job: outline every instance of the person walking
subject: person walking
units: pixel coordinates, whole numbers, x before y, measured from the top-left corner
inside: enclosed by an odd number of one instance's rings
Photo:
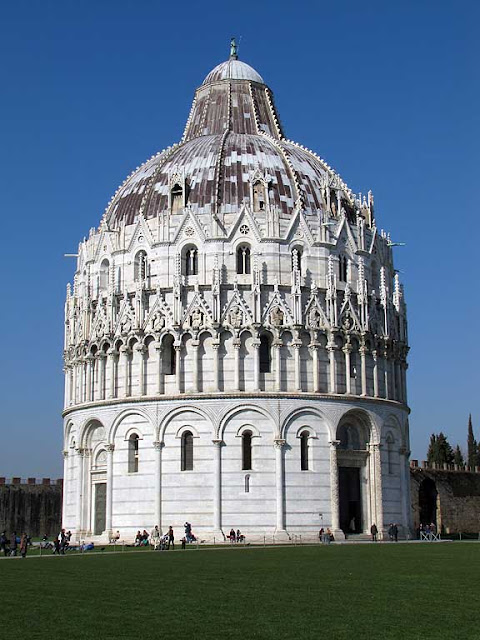
[[[21,537],[20,546],[20,553],[22,558],[25,558],[27,554],[28,550],[28,537],[26,532],[24,532]]]
[[[371,526],[370,531],[371,531],[372,539],[373,542],[376,542],[377,540],[378,529],[375,523],[374,522]]]
[[[171,544],[173,551],[174,549],[174,532],[172,526],[170,526],[168,532],[168,543],[167,550],[169,550]]]

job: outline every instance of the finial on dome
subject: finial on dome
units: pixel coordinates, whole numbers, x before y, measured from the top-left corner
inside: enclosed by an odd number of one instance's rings
[[[236,60],[238,59],[237,50],[237,46],[235,37],[231,37],[230,48],[230,60]]]

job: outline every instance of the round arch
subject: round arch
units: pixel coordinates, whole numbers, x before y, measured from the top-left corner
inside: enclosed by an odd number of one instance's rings
[[[219,420],[218,429],[216,435],[219,440],[223,439],[223,436],[226,426],[231,419],[239,413],[250,410],[261,414],[271,422],[273,429],[273,434],[275,438],[280,437],[276,429],[275,421],[270,413],[263,408],[256,405],[248,404],[229,408]]]
[[[282,419],[281,424],[280,437],[284,439],[292,422],[303,414],[312,414],[318,419],[322,421],[326,428],[327,435],[331,441],[332,438],[332,434],[335,433],[332,429],[331,425],[324,414],[320,410],[315,407],[299,407],[291,411]],[[315,433],[315,437],[319,437],[317,431],[312,427],[313,432]],[[305,425],[302,429],[308,428]]]
[[[335,429],[332,433],[335,437],[333,438],[335,441],[340,426],[349,420],[357,421],[367,431],[368,435],[367,442],[374,444],[380,444],[380,435],[381,431],[372,413],[364,409],[354,408],[356,409],[350,409],[345,412],[338,418]]]
[[[171,421],[179,414],[189,412],[196,414],[208,422],[212,427],[212,437],[215,432],[213,417],[203,410],[195,406],[184,405],[184,406],[175,408],[169,411],[161,420],[155,432],[156,440],[163,443],[166,429]]]
[[[151,427],[153,432],[155,433],[155,426],[152,421],[149,415],[145,412],[139,409],[127,409],[118,415],[115,419],[110,428],[108,432],[108,444],[114,444],[117,431],[121,423],[128,417],[134,415],[140,416],[145,419]],[[129,429],[133,432],[137,433],[139,430],[134,427]]]
[[[88,417],[83,423],[79,430],[78,440],[78,444],[80,448],[86,448],[88,436],[93,432],[96,428],[101,427],[105,430],[105,434],[107,434],[107,429],[104,424],[102,420],[96,417]]]

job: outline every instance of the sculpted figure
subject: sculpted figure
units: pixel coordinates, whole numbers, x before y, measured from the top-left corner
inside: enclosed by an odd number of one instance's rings
[[[283,325],[284,314],[283,313],[283,312],[278,305],[271,309],[270,316],[270,321],[273,326],[278,327]]]
[[[160,331],[165,325],[165,320],[162,314],[158,312],[156,312],[153,317],[151,322],[153,330],[156,331]]]
[[[190,318],[191,322],[191,327],[194,329],[198,329],[201,327],[202,323],[202,314],[198,308],[196,308],[192,313]]]
[[[312,328],[318,328],[320,324],[320,315],[318,311],[315,307],[312,307],[309,314],[309,323]]]
[[[241,309],[237,306],[234,306],[231,310],[229,316],[229,322],[231,326],[235,328],[239,328],[242,326],[243,320],[243,313]]]

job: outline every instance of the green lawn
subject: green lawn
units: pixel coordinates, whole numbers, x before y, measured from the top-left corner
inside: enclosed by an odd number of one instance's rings
[[[480,639],[479,545],[472,543],[427,544],[334,545],[323,547],[192,549],[167,552],[100,554],[0,560],[1,587],[0,622],[1,638],[85,639],[124,638],[146,640],[165,637],[173,640],[222,639],[349,639]]]

